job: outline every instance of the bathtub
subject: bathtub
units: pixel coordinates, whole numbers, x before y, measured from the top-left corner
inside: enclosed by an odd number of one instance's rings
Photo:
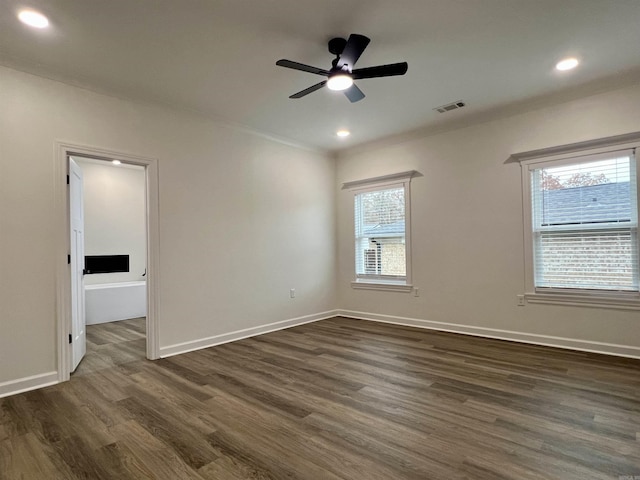
[[[146,306],[147,302],[146,287],[146,281],[136,281],[132,282],[128,282],[88,285],[85,286],[86,325],[97,324],[146,316]]]

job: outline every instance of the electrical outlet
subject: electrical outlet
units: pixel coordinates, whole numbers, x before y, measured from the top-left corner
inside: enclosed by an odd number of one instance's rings
[[[525,306],[525,296],[523,295],[517,295],[517,305],[520,306]]]
[[[293,289],[290,289],[290,298],[295,298],[295,288],[291,288]]]

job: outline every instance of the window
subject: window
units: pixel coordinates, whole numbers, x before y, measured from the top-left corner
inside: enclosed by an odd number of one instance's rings
[[[632,152],[620,152],[606,155],[603,159],[582,159],[577,163],[536,168],[531,172],[532,194],[535,288],[559,288],[616,291],[638,291],[638,255],[637,216],[635,184],[630,183],[631,173],[636,173]]]
[[[638,176],[634,148],[615,150],[566,154],[523,163],[523,181],[526,211],[527,299],[531,302],[589,304],[622,308],[640,308],[640,270],[638,232]]]
[[[411,291],[410,272],[410,257],[409,184],[414,172],[407,172],[402,174],[394,175],[345,184],[343,188],[353,189],[354,199],[355,281],[351,284],[356,288],[367,288],[391,290]]]
[[[356,277],[361,278],[400,280],[406,281],[405,205],[405,193],[403,185],[395,187],[388,187],[383,189],[359,193],[354,196],[355,227]]]

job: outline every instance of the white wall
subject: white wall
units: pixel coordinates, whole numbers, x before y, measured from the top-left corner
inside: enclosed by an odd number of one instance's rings
[[[116,99],[2,67],[0,80],[0,384],[56,370],[55,296],[55,234],[58,220],[54,207],[54,141],[98,147],[158,159],[160,253],[159,338],[162,347],[330,310],[335,307],[335,228],[334,160],[322,154],[298,149],[191,115]],[[296,288],[296,299],[289,299],[289,288]]]
[[[444,328],[474,326],[486,334],[496,334],[485,329],[494,329],[640,347],[640,312],[545,305],[516,306],[516,296],[524,291],[524,267],[521,177],[519,164],[504,164],[505,160],[513,153],[621,134],[640,130],[640,85],[466,128],[373,149],[347,152],[340,156],[337,165],[338,211],[339,307],[350,312],[366,312],[379,318],[398,321],[398,317],[404,317],[426,325],[428,321],[449,323]],[[343,182],[405,171],[416,169],[425,176],[412,180],[413,282],[421,291],[418,299],[408,294],[353,290],[348,283],[353,279],[353,208],[351,192],[338,190]],[[552,344],[554,339],[538,338]]]
[[[112,98],[31,75],[0,67],[0,385],[56,370],[55,236],[58,220],[54,207],[54,144],[61,141],[157,158],[159,165],[160,269],[159,328],[161,348],[334,309],[427,320],[640,347],[640,324],[637,312],[541,305],[516,306],[516,296],[524,289],[522,215],[519,166],[503,162],[513,153],[640,130],[640,85],[468,128],[378,148],[347,153],[338,160],[336,193],[336,162],[321,154],[294,148],[195,116]],[[351,195],[338,189],[342,182],[414,169],[425,175],[412,181],[414,282],[422,296],[351,289],[353,255]],[[296,288],[296,299],[289,299],[289,288]]]
[[[104,161],[75,158],[76,163],[81,167],[83,173],[84,191],[85,247],[85,255],[129,255],[129,272],[90,274],[84,277],[85,285],[145,280],[144,274],[146,267],[145,170],[141,166],[115,165]]]

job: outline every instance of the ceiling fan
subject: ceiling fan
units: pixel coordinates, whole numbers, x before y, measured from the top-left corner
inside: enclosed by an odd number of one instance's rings
[[[353,103],[362,100],[366,95],[352,82],[355,80],[371,78],[403,75],[407,72],[408,66],[407,62],[403,62],[357,69],[353,68],[371,40],[363,35],[351,34],[347,41],[343,38],[333,38],[328,43],[329,52],[336,55],[330,70],[326,70],[284,59],[278,60],[275,65],[328,77],[328,79],[314,85],[292,95],[288,98],[296,99],[301,98],[325,86],[332,90],[343,91],[348,99]]]

